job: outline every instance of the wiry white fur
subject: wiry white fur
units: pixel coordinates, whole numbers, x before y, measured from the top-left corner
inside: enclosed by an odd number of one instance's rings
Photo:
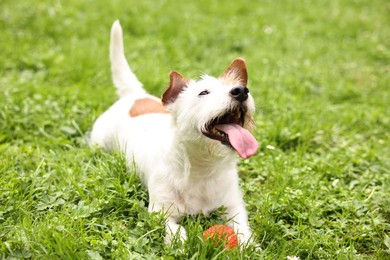
[[[166,243],[170,243],[177,231],[181,240],[186,240],[186,231],[177,224],[182,214],[189,214],[208,213],[223,205],[227,208],[226,220],[230,220],[228,224],[234,228],[242,243],[248,242],[251,236],[251,232],[248,222],[247,214],[238,183],[238,176],[236,168],[237,157],[234,151],[219,142],[206,137],[201,132],[202,127],[212,119],[223,114],[234,105],[231,98],[228,94],[231,87],[219,79],[205,75],[198,81],[190,81],[188,86],[169,107],[171,114],[147,114],[131,118],[128,113],[136,99],[147,97],[151,97],[142,89],[142,85],[130,69],[124,55],[122,39],[122,30],[117,20],[113,25],[111,33],[111,59],[114,84],[118,90],[120,99],[95,122],[91,135],[91,142],[104,147],[109,150],[118,149],[125,153],[129,167],[135,161],[142,180],[149,192],[149,211],[165,211],[169,216],[166,228]],[[247,104],[249,114],[254,113],[254,105],[253,98],[249,96]],[[211,93],[205,97],[197,95],[206,88]]]

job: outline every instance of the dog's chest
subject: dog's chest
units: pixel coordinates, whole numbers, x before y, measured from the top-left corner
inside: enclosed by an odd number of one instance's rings
[[[219,178],[210,180],[206,178],[205,180],[194,182],[190,182],[183,186],[179,188],[176,192],[177,205],[180,212],[185,212],[188,214],[197,214],[202,213],[206,215],[222,205],[226,192],[226,183],[221,181]]]

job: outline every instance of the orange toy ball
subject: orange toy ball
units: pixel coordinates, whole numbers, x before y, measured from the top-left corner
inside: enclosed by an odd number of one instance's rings
[[[212,226],[204,232],[203,236],[206,241],[210,241],[215,245],[213,246],[217,246],[221,243],[225,244],[225,249],[232,249],[238,246],[238,239],[233,229],[225,225],[215,225],[213,226]]]

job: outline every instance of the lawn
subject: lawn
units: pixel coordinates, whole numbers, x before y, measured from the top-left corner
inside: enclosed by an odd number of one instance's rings
[[[385,0],[231,1],[118,1],[95,1],[57,0],[41,1],[1,0],[0,8],[0,258],[101,259],[155,259],[286,259],[296,256],[302,259],[390,259],[390,249],[390,2]],[[257,105],[255,134],[260,144],[259,152],[250,159],[240,161],[239,167],[242,186],[256,242],[262,250],[252,245],[244,250],[225,251],[220,248],[213,248],[203,242],[202,232],[211,225],[221,223],[220,216],[225,209],[220,208],[210,216],[188,216],[182,220],[190,239],[183,245],[163,246],[164,215],[147,213],[148,196],[137,176],[126,168],[123,156],[87,147],[86,136],[96,118],[116,100],[115,91],[111,79],[108,57],[109,31],[114,19],[120,19],[124,31],[127,57],[133,70],[151,93],[160,95],[167,85],[169,71],[174,69],[191,78],[196,78],[204,72],[218,76],[235,57],[246,57],[249,76],[249,86]]]

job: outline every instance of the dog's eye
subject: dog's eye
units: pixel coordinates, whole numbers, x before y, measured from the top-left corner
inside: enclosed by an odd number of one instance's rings
[[[199,96],[210,94],[209,93],[209,91],[207,90],[205,90],[201,92],[200,91]]]

